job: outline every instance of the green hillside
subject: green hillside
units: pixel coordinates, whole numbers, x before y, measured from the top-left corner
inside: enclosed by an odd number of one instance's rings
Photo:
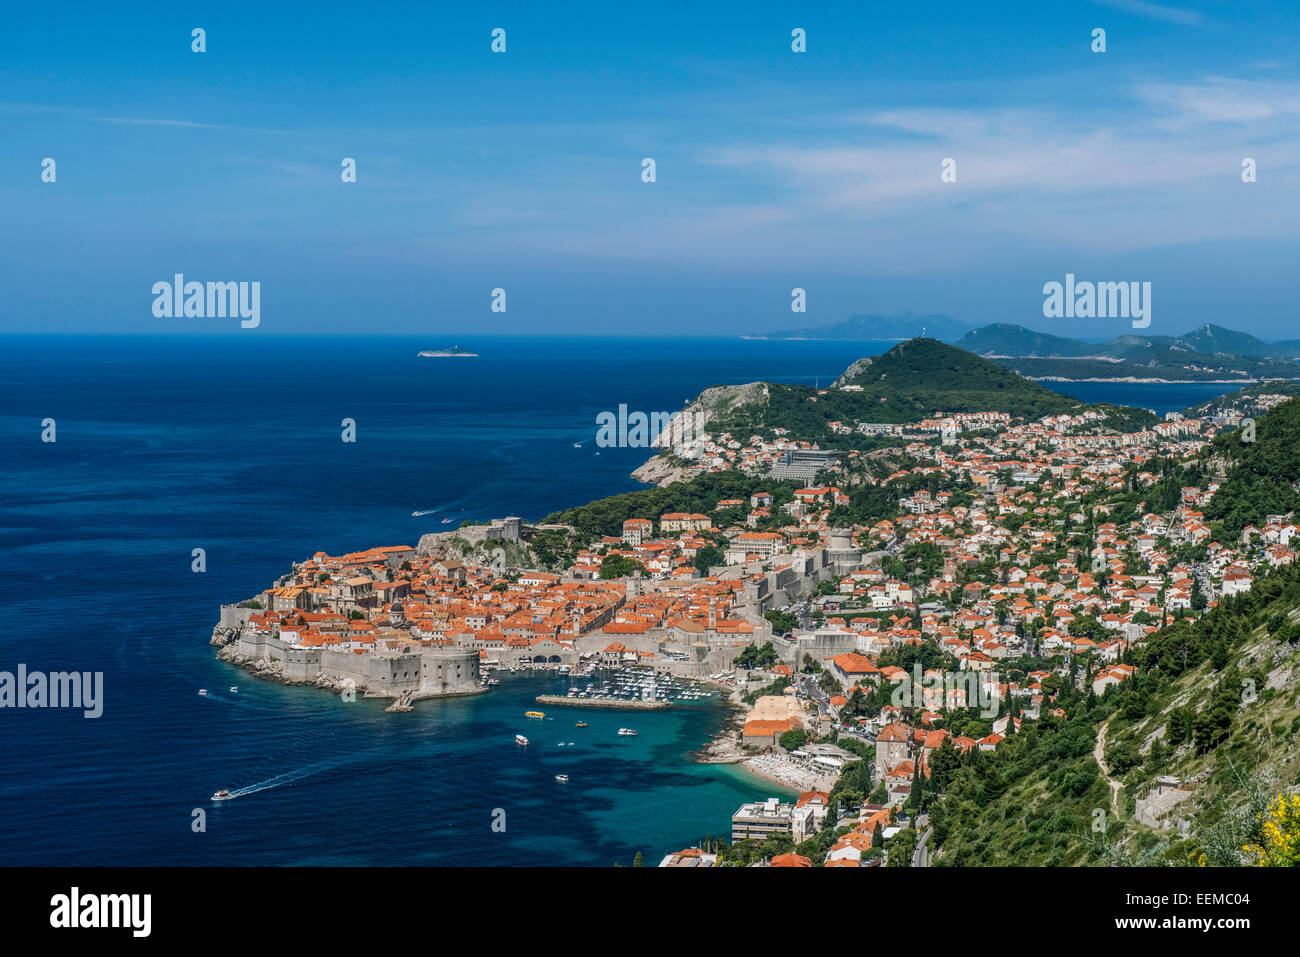
[[[665,487],[654,487],[608,497],[548,515],[542,522],[571,525],[585,539],[601,535],[621,535],[623,522],[631,518],[656,518],[665,512],[686,512],[713,515],[718,521],[729,520],[744,521],[744,513],[726,514],[714,512],[719,500],[738,499],[746,502],[753,493],[763,491],[773,495],[776,508],[792,500],[799,483],[774,481],[766,478],[729,471],[701,475],[689,482],[675,482]]]
[[[1063,681],[1054,704],[1067,716],[1028,722],[993,753],[943,758],[926,790],[939,865],[1207,864],[1225,866],[1256,863],[1242,848],[1260,838],[1261,816],[1277,796],[1300,787],[1300,566],[1285,566],[1257,578],[1249,593],[1223,598],[1204,617],[1174,620],[1124,656],[1139,672],[1098,697],[1090,689],[1096,661],[1075,661],[1078,682]],[[1259,418],[1256,443],[1243,443],[1238,432],[1219,437],[1206,459],[1226,462],[1231,471],[1206,511],[1229,525],[1295,507],[1300,464],[1300,400],[1291,400]],[[1151,814],[1150,802],[1160,776],[1176,777],[1190,796],[1184,801],[1144,820],[1138,802]],[[1183,827],[1152,826],[1182,820]]]
[[[1295,696],[1300,685],[1300,569],[1288,568],[1258,581],[1250,593],[1228,599],[1203,619],[1174,622],[1131,655],[1140,675],[1097,696],[1066,685],[1056,703],[1069,717],[1028,722],[993,754],[974,755],[936,768],[929,791],[943,790],[930,809],[939,866],[983,865],[1188,864],[1201,860],[1220,865],[1251,863],[1238,849],[1251,839],[1255,813],[1275,794],[1300,784],[1300,713]],[[1166,816],[1187,821],[1186,830],[1152,827],[1137,818],[1137,800],[1148,797],[1162,774],[1190,783],[1191,798]],[[1099,732],[1105,732],[1103,755],[1110,778],[1094,758]]]
[[[1246,524],[1263,525],[1266,515],[1287,513],[1300,508],[1300,492],[1296,489],[1300,480],[1300,398],[1291,398],[1256,420],[1254,442],[1249,441],[1249,429],[1243,428],[1219,435],[1211,445],[1210,455],[1228,462],[1229,474],[1205,510],[1207,520],[1221,523],[1224,535],[1235,537]]]
[[[943,413],[1002,411],[1016,418],[1029,419],[1087,408],[1084,404],[1024,378],[982,357],[931,338],[917,338],[899,344],[880,356],[857,360],[823,393],[803,385],[768,384],[767,401],[739,405],[710,422],[709,429],[715,435],[725,432],[744,437],[755,434],[771,439],[778,428],[786,430],[787,437],[812,442],[824,448],[871,450],[898,442],[894,439],[837,433],[830,428],[830,422],[909,423]]]
[[[767,429],[779,425],[793,430],[802,439],[807,431],[825,432],[825,423],[836,420],[898,423],[918,420],[940,412],[1003,411],[1017,417],[1034,418],[1070,410],[1079,405],[1078,401],[1047,389],[968,352],[927,337],[902,342],[881,356],[855,362],[824,396],[802,386],[770,386],[771,398],[762,411],[756,426]]]
[[[1226,354],[1266,358],[1294,358],[1300,355],[1294,342],[1267,343],[1249,334],[1206,323],[1189,333],[1178,337],[1178,342],[1193,352],[1208,354]]]
[[[1183,410],[1184,415],[1190,417],[1202,417],[1236,409],[1247,409],[1253,406],[1256,397],[1267,394],[1300,395],[1300,381],[1285,381],[1271,380],[1247,386],[1243,388],[1191,406]]]

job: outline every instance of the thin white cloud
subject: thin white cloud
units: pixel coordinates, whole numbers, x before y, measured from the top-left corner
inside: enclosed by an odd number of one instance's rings
[[[1186,26],[1200,26],[1204,24],[1200,12],[1138,0],[1094,0],[1095,3],[1147,19]]]
[[[1166,123],[1253,123],[1300,114],[1300,85],[1293,83],[1255,81],[1221,77],[1210,77],[1198,83],[1153,83],[1140,85],[1134,90],[1139,99],[1164,110]]]
[[[110,123],[132,125],[194,128],[207,129],[227,129],[231,128],[223,124],[215,124],[173,119],[166,119],[102,116],[104,117],[96,117],[97,121]]]

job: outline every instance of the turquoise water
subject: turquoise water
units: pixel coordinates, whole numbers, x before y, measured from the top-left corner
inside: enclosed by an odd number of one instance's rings
[[[569,681],[549,674],[500,674],[501,684],[482,696],[418,702],[410,714],[386,714],[385,702],[360,700],[351,704],[320,690],[264,684],[221,664],[239,686],[238,694],[212,689],[207,698],[196,697],[196,710],[213,714],[232,732],[262,744],[259,753],[227,753],[211,770],[212,787],[247,788],[263,780],[300,772],[301,778],[210,807],[209,834],[224,861],[263,857],[272,851],[261,843],[268,829],[274,830],[276,863],[543,864],[628,864],[639,849],[648,863],[709,833],[728,833],[730,816],[741,802],[787,792],[734,767],[694,764],[690,755],[706,742],[727,711],[719,701],[678,704],[671,711],[637,713],[537,705],[536,694],[564,694]],[[309,822],[314,809],[331,816],[325,834],[313,833]],[[267,751],[268,709],[285,728]],[[544,720],[524,718],[525,710],[545,710]],[[618,727],[636,727],[637,737],[618,736]],[[516,732],[530,738],[527,748],[514,743]],[[492,830],[504,811],[505,832]],[[553,780],[558,773],[570,776],[566,785]]]

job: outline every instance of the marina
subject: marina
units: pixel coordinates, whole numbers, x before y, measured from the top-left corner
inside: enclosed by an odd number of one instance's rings
[[[563,665],[555,673],[570,680],[570,686],[564,695],[553,693],[536,697],[537,703],[542,705],[635,710],[665,710],[673,706],[718,701],[718,690],[701,679],[687,679],[646,668],[597,668],[593,662],[571,670]],[[719,681],[725,675],[709,675],[709,681]]]

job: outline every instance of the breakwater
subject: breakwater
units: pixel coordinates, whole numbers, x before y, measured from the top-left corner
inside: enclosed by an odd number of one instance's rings
[[[651,711],[671,709],[671,702],[658,700],[648,701],[636,699],[601,698],[574,698],[556,695],[538,695],[535,700],[540,704],[554,706],[567,706],[583,708]]]

